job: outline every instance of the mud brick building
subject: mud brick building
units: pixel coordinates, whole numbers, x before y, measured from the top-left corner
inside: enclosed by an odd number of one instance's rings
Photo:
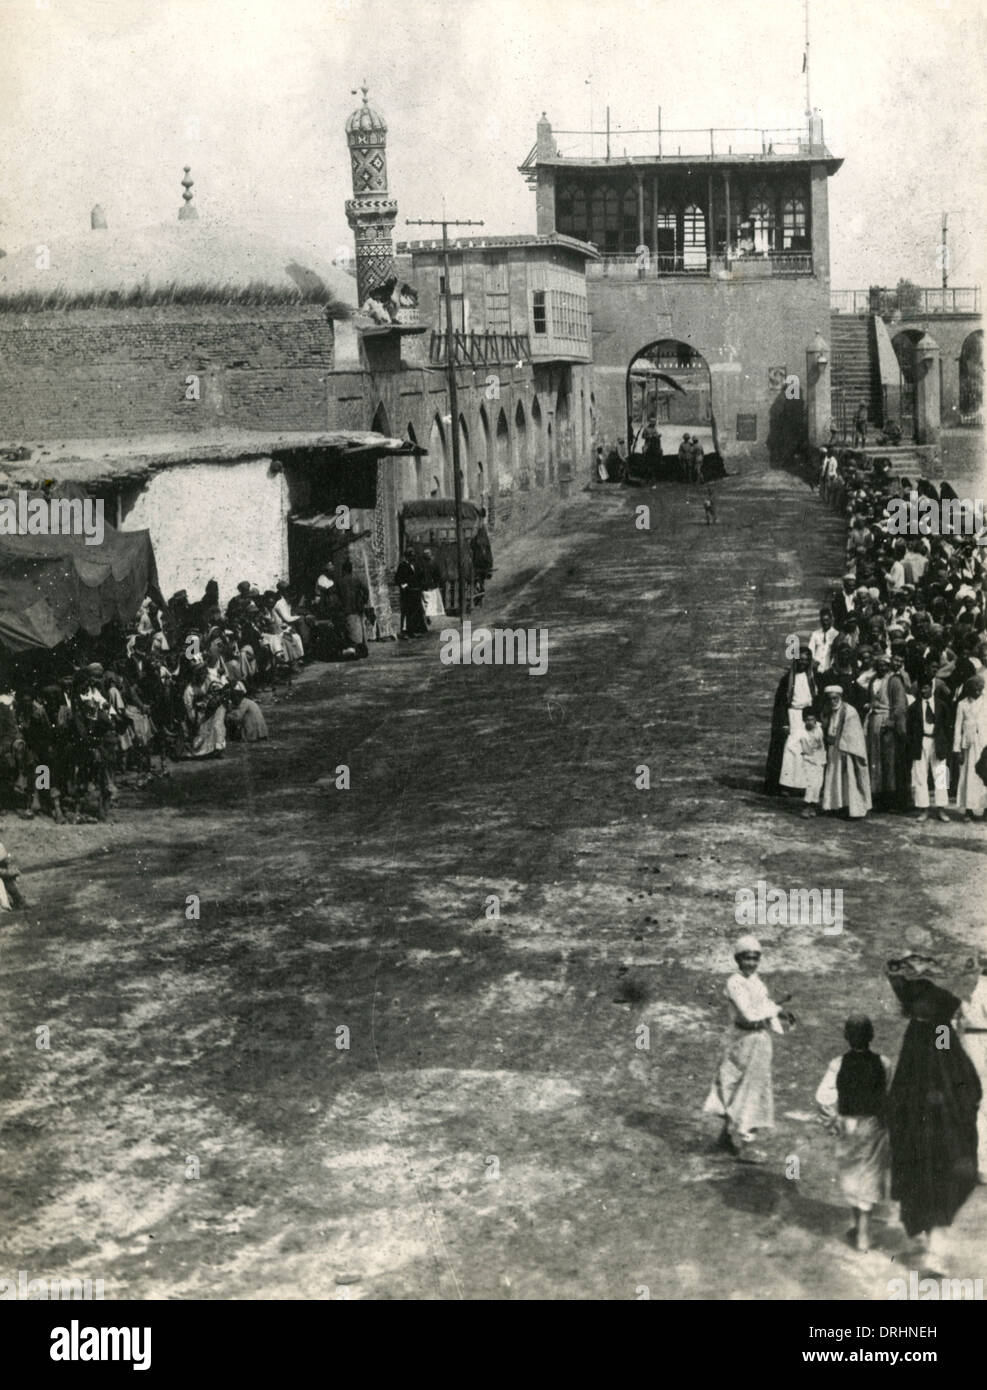
[[[283,575],[305,584],[316,558],[311,531],[334,505],[345,504],[370,527],[381,574],[395,565],[403,501],[452,494],[452,431],[446,377],[435,355],[435,282],[422,258],[424,321],[415,306],[413,256],[396,265],[392,241],[397,204],[387,196],[386,121],[364,99],[345,124],[354,196],[345,204],[355,241],[354,275],[323,257],[198,215],[188,168],[177,219],[138,231],[109,227],[101,207],[94,207],[88,232],[0,259],[0,442],[10,484],[71,477],[103,496],[120,525],[150,528],[164,589],[197,588],[214,577],[225,594],[245,574],[267,585]],[[561,258],[553,273],[582,312],[558,318],[559,329],[580,334],[578,343],[545,336],[548,351],[528,352],[532,329],[516,307],[513,335],[485,348],[482,365],[471,348],[456,354],[465,495],[487,507],[492,531],[501,538],[531,524],[567,487],[590,444],[589,382],[573,378],[569,362],[589,363],[583,266],[591,248],[533,246],[522,241],[510,254],[531,255],[533,284],[553,258]],[[411,285],[395,280],[406,269]]]

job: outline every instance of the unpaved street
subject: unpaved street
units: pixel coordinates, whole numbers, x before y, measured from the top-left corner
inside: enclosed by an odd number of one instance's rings
[[[370,662],[318,669],[267,710],[271,743],[230,749],[224,763],[177,767],[148,793],[126,792],[106,827],[6,821],[1,832],[34,907],[0,922],[3,1150],[2,1272],[103,1278],[108,1298],[638,1298],[850,1298],[881,1299],[901,1266],[902,1230],[878,1222],[870,1256],[847,1248],[831,1141],[811,1119],[814,1093],[851,1010],[872,1014],[879,1050],[896,1057],[904,1025],[881,968],[907,942],[976,944],[982,936],[985,830],[879,816],[862,824],[800,819],[797,806],[760,795],[770,709],[788,632],[809,633],[825,586],[840,573],[843,527],[796,478],[767,470],[720,484],[717,528],[704,526],[700,496],[685,488],[578,494],[541,533],[504,552],[479,621],[549,630],[549,669],[441,666],[438,639],[373,648]],[[717,1123],[700,1113],[721,1046],[736,890],[768,884],[843,889],[845,928],[763,927],[764,973],[778,995],[791,990],[799,1027],[775,1043],[777,1123],[765,1169],[745,1168],[711,1151]],[[952,1232],[961,1274],[984,1276],[987,1189],[977,1189]],[[635,528],[635,505],[652,506],[651,530]],[[634,786],[640,765],[650,767],[651,790]],[[185,917],[191,894],[202,900],[200,920]],[[35,1046],[39,1026],[50,1028],[50,1049]]]

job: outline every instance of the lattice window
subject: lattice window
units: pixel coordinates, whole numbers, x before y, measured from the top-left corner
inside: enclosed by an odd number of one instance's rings
[[[558,231],[585,240],[588,234],[588,221],[587,200],[585,191],[578,183],[568,183],[560,188],[557,197],[557,212],[556,221]]]
[[[600,186],[594,190],[591,203],[591,222],[590,239],[608,253],[616,253],[619,249],[619,201],[617,191],[609,186]]]
[[[749,237],[753,254],[758,255],[767,255],[775,249],[776,218],[772,199],[766,190],[760,189],[752,193],[749,206]]]
[[[509,294],[505,292],[486,292],[486,327],[489,332],[510,333],[510,307]]]
[[[704,212],[698,205],[692,204],[685,208],[683,220],[683,264],[685,269],[705,268],[707,260],[706,241],[706,221]]]
[[[783,250],[807,250],[807,212],[805,199],[800,196],[789,196],[784,199],[782,205],[782,240]]]
[[[632,252],[638,244],[638,200],[636,187],[628,187],[624,193],[622,201],[622,244],[621,249],[626,252]]]
[[[665,204],[659,207],[656,220],[657,234],[657,245],[656,252],[659,258],[659,264],[666,269],[673,268],[668,262],[674,262],[678,254],[678,219],[677,210],[673,205]]]

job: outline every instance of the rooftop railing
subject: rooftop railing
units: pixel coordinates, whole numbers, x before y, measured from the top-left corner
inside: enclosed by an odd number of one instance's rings
[[[596,159],[695,157],[709,159],[733,156],[764,157],[807,154],[822,145],[821,122],[819,138],[815,147],[806,128],[742,128],[624,129],[618,126],[602,130],[554,130],[552,134],[557,146],[557,158]],[[528,155],[522,168],[534,164],[537,158],[537,145]]]
[[[867,290],[832,290],[831,295],[831,312],[839,314],[877,313],[883,316],[900,315],[922,317],[927,315],[981,313],[981,287],[944,287],[926,288],[911,286],[901,290],[886,290],[875,287]]]

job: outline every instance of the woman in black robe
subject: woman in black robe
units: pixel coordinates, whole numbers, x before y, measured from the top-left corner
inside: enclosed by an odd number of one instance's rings
[[[915,957],[888,962],[888,979],[909,1020],[889,1093],[888,1116],[891,1156],[891,1197],[900,1203],[902,1224],[909,1236],[929,1233],[929,1253],[935,1253],[936,1232],[950,1225],[977,1182],[977,1112],[982,1092],[977,1072],[952,1024],[961,999],[916,970]]]

